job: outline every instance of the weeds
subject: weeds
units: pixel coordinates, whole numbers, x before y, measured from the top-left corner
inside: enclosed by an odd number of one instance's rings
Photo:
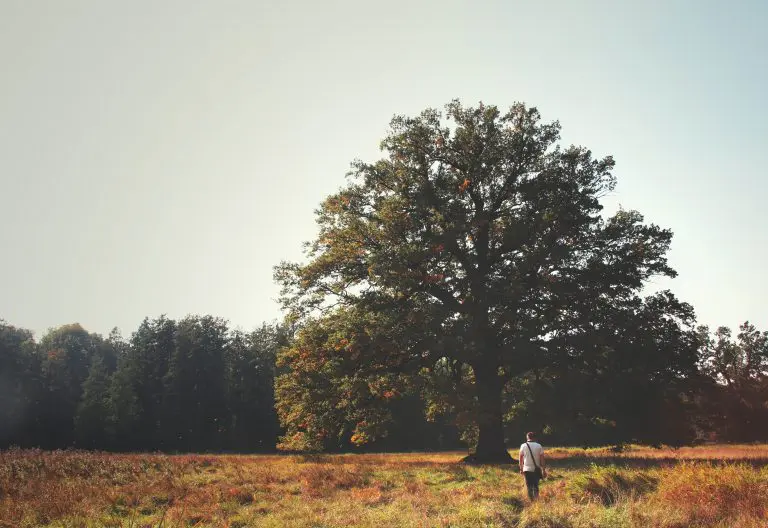
[[[757,470],[744,464],[734,464],[717,466],[685,463],[668,472],[662,481],[656,499],[661,504],[681,510],[695,523],[714,524],[738,517],[748,518],[764,521],[768,527],[768,468]]]
[[[639,471],[622,470],[614,466],[602,467],[593,465],[588,472],[578,474],[569,481],[570,496],[576,501],[583,500],[596,500],[607,506],[612,505],[622,500],[633,500],[656,489],[658,478]]]
[[[12,450],[0,452],[0,528],[65,527],[177,528],[189,526],[208,527],[292,526],[305,527],[451,526],[583,528],[666,527],[768,527],[768,446],[723,446],[672,451],[626,446],[622,451],[567,449],[552,449],[549,453],[550,473],[555,477],[543,482],[539,502],[532,504],[527,500],[522,479],[513,468],[464,466],[459,453],[284,456],[132,455],[64,451]]]

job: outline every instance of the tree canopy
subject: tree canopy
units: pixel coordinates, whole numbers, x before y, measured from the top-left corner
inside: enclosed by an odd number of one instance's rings
[[[537,110],[518,103],[505,112],[494,106],[466,107],[454,100],[441,111],[429,109],[414,117],[396,116],[380,146],[385,156],[374,162],[354,161],[347,186],[324,201],[317,213],[320,234],[308,245],[306,263],[282,263],[276,270],[284,305],[300,328],[293,344],[280,355],[284,371],[277,383],[278,411],[287,430],[282,442],[285,448],[321,448],[330,440],[348,435],[355,444],[386,434],[392,400],[417,393],[424,401],[428,416],[449,413],[477,440],[475,458],[479,461],[507,461],[503,422],[532,409],[526,402],[536,395],[564,398],[577,422],[620,421],[621,405],[633,405],[630,396],[614,399],[611,393],[629,379],[660,404],[667,397],[661,389],[695,371],[695,340],[690,338],[694,311],[667,291],[642,299],[643,284],[654,275],[676,276],[666,259],[672,232],[644,222],[639,212],[621,210],[605,219],[599,199],[615,188],[612,157],[597,158],[585,147],[559,145],[559,123],[543,123]],[[617,427],[622,437],[641,433],[642,427]],[[544,415],[536,425],[548,425]]]
[[[712,334],[707,326],[700,326],[698,330],[700,347],[698,359],[703,385],[696,394],[705,401],[698,406],[704,411],[699,418],[706,422],[698,427],[717,433],[717,437],[742,442],[768,437],[768,331],[760,331],[747,321],[740,325],[735,341],[730,328],[720,326]]]
[[[90,449],[191,451],[220,450],[274,451],[279,426],[274,407],[275,352],[287,339],[286,329],[275,325],[263,325],[253,332],[231,331],[223,319],[210,316],[189,316],[177,321],[162,316],[155,319],[145,319],[127,342],[115,330],[107,338],[88,332],[78,324],[63,325],[46,333],[39,342],[35,342],[32,333],[0,322],[0,448],[15,445],[48,448],[76,447]]]

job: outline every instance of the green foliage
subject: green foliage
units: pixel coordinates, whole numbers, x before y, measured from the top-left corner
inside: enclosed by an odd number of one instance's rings
[[[332,312],[335,318],[314,320],[293,334],[283,326],[263,325],[253,332],[229,331],[225,322],[214,317],[189,317],[177,322],[164,317],[145,320],[127,342],[114,330],[106,340],[73,324],[53,329],[37,344],[31,332],[0,322],[0,447],[11,445],[129,450],[273,450],[281,433],[275,407],[284,423],[295,423],[280,440],[284,448],[318,450],[426,450],[459,448],[459,434],[467,444],[476,445],[479,429],[471,416],[474,373],[469,365],[444,357],[429,369],[400,351],[397,344],[402,331],[388,313],[362,313],[349,310]],[[700,437],[750,441],[766,437],[764,355],[764,334],[745,322],[735,341],[722,329],[711,340],[704,327],[695,335],[677,331],[674,321],[664,320],[659,313],[676,310],[673,298],[663,295],[628,304],[621,317],[635,321],[634,331],[623,330],[621,347],[601,356],[588,350],[572,359],[550,356],[551,363],[508,382],[504,389],[505,420],[510,431],[523,431],[539,421],[548,444],[621,444],[627,437],[674,446],[691,440],[691,421]],[[52,408],[54,395],[66,396],[73,383],[68,355],[84,360],[88,370],[75,392],[80,395],[71,416],[69,405]],[[593,329],[595,337],[618,335],[623,323],[620,317]],[[691,375],[688,354],[697,354],[700,371]],[[719,373],[732,372],[730,384]]]
[[[225,383],[231,419],[229,426],[231,444],[238,449],[252,449],[255,445],[259,449],[271,449],[275,446],[279,430],[279,425],[274,407],[275,403],[274,392],[276,355],[278,349],[286,344],[288,337],[285,327],[264,325],[249,334],[237,331],[232,334],[225,356]]]
[[[164,377],[163,411],[164,417],[162,428],[165,439],[184,451],[202,450],[207,445],[215,444],[217,437],[226,433],[225,411],[226,405],[224,352],[228,341],[228,329],[225,321],[210,316],[202,317],[189,316],[176,325],[175,344],[170,359],[168,370]]]
[[[48,331],[39,344],[34,342],[32,333],[1,323],[0,331],[0,447],[11,445],[127,450],[274,450],[279,426],[274,408],[275,355],[288,336],[282,327],[265,325],[251,333],[231,332],[224,320],[208,316],[191,316],[177,322],[163,316],[153,320],[145,319],[127,343],[115,329],[106,339],[86,331],[79,325],[67,325]]]
[[[102,358],[96,355],[91,363],[88,376],[83,384],[82,398],[78,406],[74,421],[76,438],[78,445],[87,448],[92,448],[106,445],[107,423],[109,416],[109,391],[110,383],[109,374]]]
[[[121,365],[112,377],[109,389],[108,410],[106,422],[106,430],[112,446],[117,449],[126,450],[137,447],[135,442],[136,434],[140,426],[143,411],[137,398],[129,369]]]
[[[538,111],[518,103],[504,114],[495,106],[468,108],[452,101],[443,113],[428,109],[415,118],[395,117],[381,146],[386,156],[376,162],[353,162],[348,186],[325,200],[317,214],[320,234],[308,247],[306,264],[284,263],[275,270],[290,319],[300,324],[297,341],[280,356],[285,371],[278,383],[278,407],[287,432],[285,446],[319,448],[329,434],[364,442],[385,434],[390,417],[375,387],[382,383],[415,391],[425,400],[429,414],[450,413],[465,430],[478,429],[478,452],[489,459],[505,457],[501,416],[519,402],[542,396],[534,387],[543,383],[559,393],[585,389],[595,372],[614,389],[623,391],[618,400],[630,405],[626,386],[635,386],[644,375],[654,376],[649,392],[660,405],[676,396],[656,394],[670,379],[681,380],[693,370],[695,358],[690,352],[692,309],[666,292],[644,300],[638,294],[646,280],[653,275],[675,276],[666,259],[672,232],[644,222],[639,212],[621,211],[604,220],[599,199],[615,187],[612,158],[595,159],[585,147],[559,147],[559,123],[541,123]],[[615,420],[623,408],[602,409],[583,398],[576,409],[586,421]],[[618,429],[621,439],[645,428],[645,424]]]
[[[39,363],[35,353],[35,345],[31,332],[7,324],[0,318],[0,445],[24,442],[29,435],[33,435],[35,425],[32,418],[39,412],[39,399],[41,395],[41,386],[39,376]]]
[[[40,421],[46,433],[42,439],[41,444],[46,447],[53,447],[57,445],[72,445],[76,442],[74,423],[76,414],[83,395],[83,386],[88,376],[90,367],[95,358],[99,358],[106,369],[115,364],[115,352],[101,336],[89,333],[80,325],[75,323],[61,326],[51,330],[43,336],[38,347],[41,360],[41,370],[44,385],[46,390],[42,402],[42,415]]]
[[[697,413],[702,421],[700,429],[714,431],[717,439],[732,441],[768,440],[768,331],[760,331],[747,321],[741,325],[735,341],[729,328],[720,327],[712,335],[706,325],[698,328],[699,341],[701,345],[699,353],[699,366],[703,377],[696,401],[699,407]]]
[[[176,322],[162,316],[153,320],[146,318],[132,335],[130,341],[130,352],[121,365],[121,369],[126,371],[124,375],[130,388],[123,403],[129,409],[141,409],[133,432],[127,440],[130,445],[143,449],[159,448],[165,444],[161,428],[164,416],[164,403],[166,386],[163,381],[169,370],[170,359],[174,351],[175,343]],[[130,392],[137,398],[134,406]],[[126,411],[130,416],[131,411]]]

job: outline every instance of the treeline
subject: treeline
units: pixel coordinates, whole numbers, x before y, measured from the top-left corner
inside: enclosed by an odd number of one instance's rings
[[[164,317],[145,319],[127,341],[115,330],[106,337],[90,333],[76,323],[51,330],[37,342],[31,332],[0,321],[0,448],[14,445],[49,449],[70,447],[127,451],[274,451],[281,429],[275,411],[274,383],[278,350],[291,341],[290,331],[279,325],[264,325],[251,333],[230,329],[226,320],[210,316],[191,316],[177,321]],[[696,337],[698,341],[697,373],[689,378],[687,387],[677,387],[679,407],[686,412],[675,417],[681,430],[693,430],[697,440],[738,441],[768,441],[768,334],[745,322],[734,337],[728,328],[699,328]],[[376,450],[451,449],[461,447],[458,431],[449,418],[431,423],[424,418],[423,403],[416,396],[392,399],[390,435],[366,448]],[[587,444],[614,443],[608,426],[598,423],[590,431],[569,429],[568,435],[549,438],[560,444]],[[622,388],[614,386],[612,394],[596,394],[592,400],[581,398],[584,413],[592,413],[609,398],[631,398],[633,394],[617,394]],[[530,420],[523,418],[507,423],[507,437],[514,443],[520,433],[530,427]],[[352,447],[342,433],[334,445],[341,450]],[[571,417],[549,412],[550,420],[566,423]],[[543,399],[537,405],[554,409],[559,403]],[[572,386],[573,396],[585,393],[585,387]],[[691,436],[681,434],[680,442],[691,441]],[[637,409],[644,407],[640,397]]]
[[[735,338],[728,327],[720,327],[712,334],[706,326],[698,327],[697,334],[699,349],[698,359],[699,383],[694,392],[696,402],[694,418],[698,430],[709,439],[718,439],[737,442],[768,441],[768,331],[759,331],[748,321],[740,326]]]
[[[165,317],[144,320],[127,342],[114,330],[107,338],[88,332],[78,324],[67,325],[51,330],[37,343],[29,331],[2,324],[0,330],[0,445],[38,446],[44,448],[76,447],[94,449],[190,451],[225,450],[273,450],[278,427],[273,398],[275,354],[287,337],[282,327],[266,325],[250,333],[229,329],[225,320],[209,316],[191,316],[177,321]]]
[[[279,325],[264,325],[250,333],[230,329],[226,320],[210,316],[191,316],[177,321],[164,317],[145,319],[127,341],[115,329],[106,337],[85,331],[78,323],[51,329],[37,342],[31,332],[0,321],[0,447],[17,446],[49,449],[70,447],[126,451],[274,451],[281,430],[275,412],[274,389],[277,350],[290,339],[287,329]],[[399,424],[387,440],[373,447],[384,449],[418,449],[458,447],[457,435],[450,426],[425,422],[420,412],[419,402],[400,402],[396,411]]]

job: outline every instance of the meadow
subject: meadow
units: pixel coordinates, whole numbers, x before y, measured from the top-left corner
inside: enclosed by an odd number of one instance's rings
[[[542,485],[540,500],[532,504],[527,500],[522,478],[513,467],[468,466],[459,462],[463,453],[307,455],[290,456],[117,454],[68,451],[0,450],[0,527],[219,527],[240,528],[253,526],[276,527],[595,527],[738,527],[768,527],[768,446],[744,445],[717,445],[674,450],[631,446],[620,453],[607,449],[549,448],[549,477]]]

